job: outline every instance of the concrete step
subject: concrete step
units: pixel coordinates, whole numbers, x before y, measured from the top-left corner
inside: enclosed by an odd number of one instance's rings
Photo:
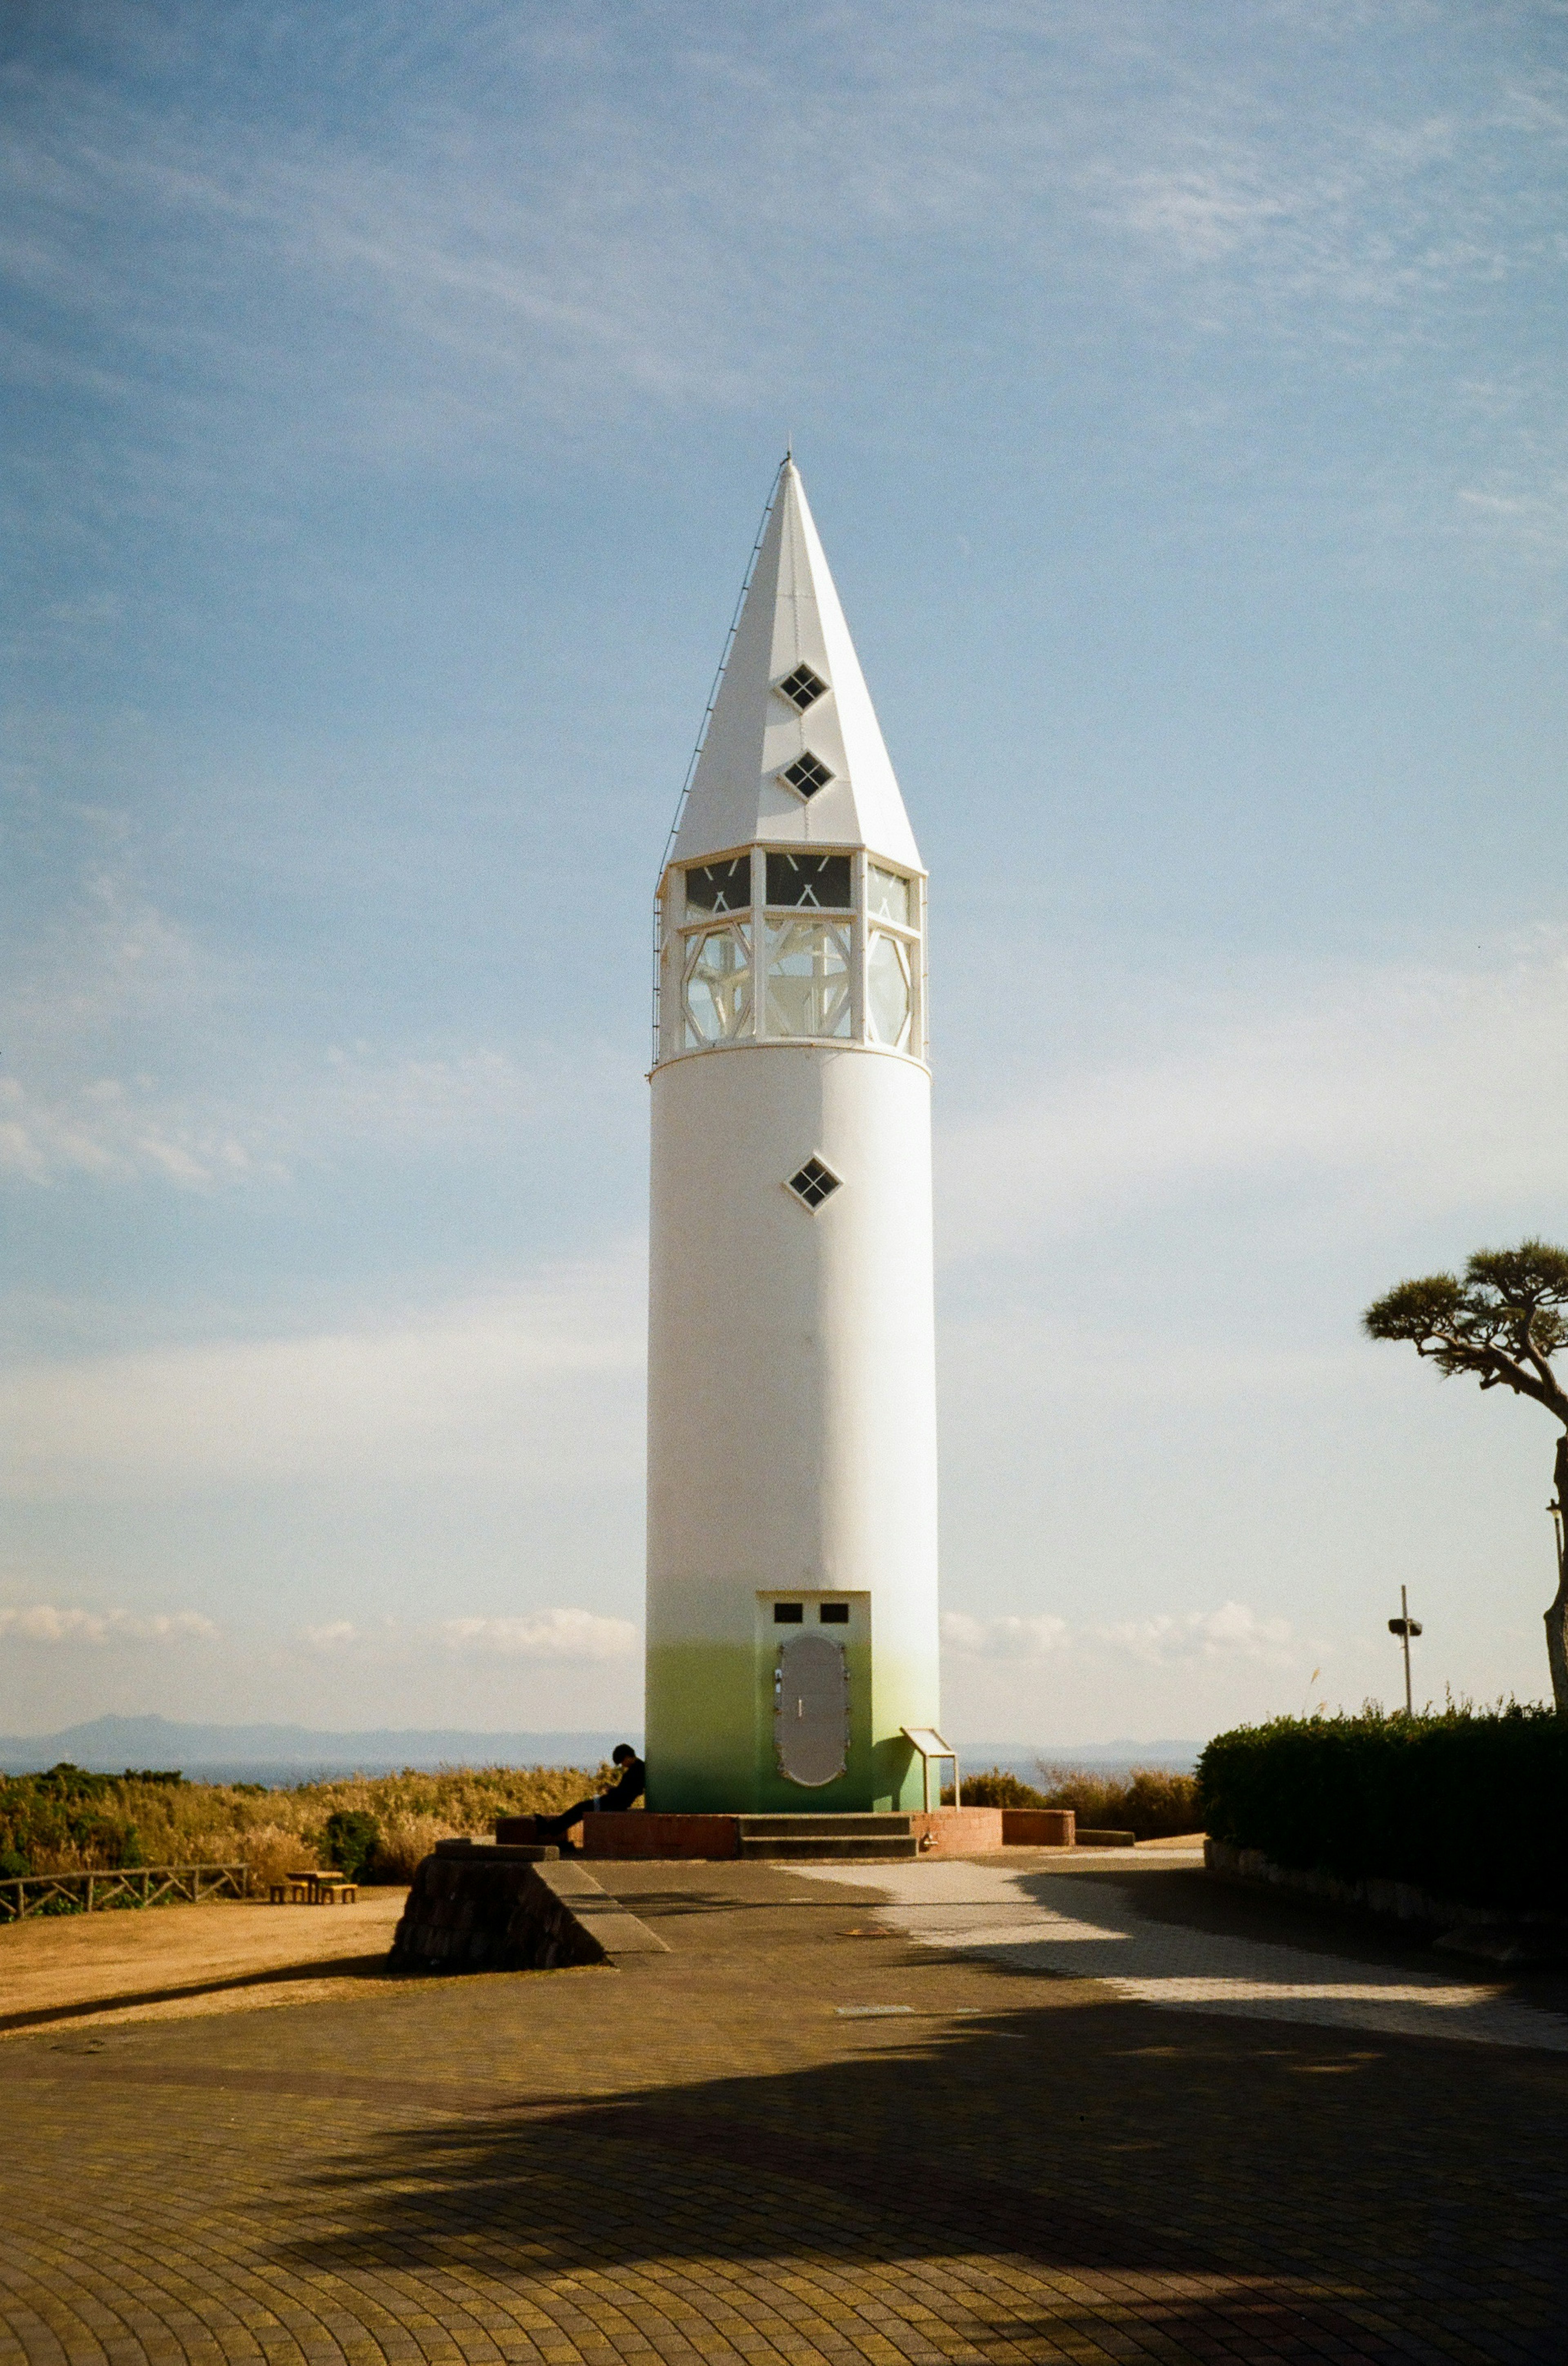
[[[910,1837],[913,1831],[911,1816],[900,1813],[795,1813],[778,1812],[741,1816],[738,1820],[741,1838],[830,1838]]]
[[[768,1836],[742,1832],[738,1845],[740,1857],[746,1860],[789,1861],[885,1862],[914,1860],[920,1855],[918,1839],[913,1834],[816,1835],[812,1837]]]

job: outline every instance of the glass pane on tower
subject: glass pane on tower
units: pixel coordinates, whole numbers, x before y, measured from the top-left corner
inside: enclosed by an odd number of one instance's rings
[[[769,851],[767,856],[767,900],[769,906],[794,908],[815,908],[848,911],[852,905],[851,858],[846,854],[825,854]]]
[[[850,943],[848,930],[826,921],[794,921],[770,924],[766,930],[767,953],[767,1027],[770,1034],[801,1037],[848,1037],[851,1031],[850,975]]]
[[[913,884],[908,878],[873,863],[869,866],[868,898],[870,918],[886,919],[901,926],[913,926]]]
[[[689,866],[685,873],[686,903],[689,910],[728,912],[746,909],[751,903],[750,858],[748,853],[720,863]]]
[[[908,949],[902,941],[879,930],[871,939],[868,967],[868,995],[872,1034],[879,1042],[906,1049],[913,1003]]]
[[[738,926],[706,931],[689,941],[683,994],[687,1049],[749,1035],[752,1031],[752,986],[749,929]]]

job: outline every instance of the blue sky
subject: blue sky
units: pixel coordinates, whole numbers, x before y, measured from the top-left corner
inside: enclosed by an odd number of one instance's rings
[[[107,1708],[355,1724],[602,1725],[636,1714],[649,896],[757,513],[790,434],[933,880],[947,1720],[961,1737],[1055,1741],[1192,1733],[1311,1699],[1393,1696],[1397,1584],[1426,1612],[1425,1690],[1541,1693],[1550,1425],[1358,1339],[1358,1310],[1389,1282],[1529,1231],[1568,1237],[1568,902],[1563,791],[1568,11],[1560,6],[1112,1],[829,6],[55,5],[7,13],[0,358],[7,381],[0,1173],[5,1329],[0,1729],[38,1729]]]

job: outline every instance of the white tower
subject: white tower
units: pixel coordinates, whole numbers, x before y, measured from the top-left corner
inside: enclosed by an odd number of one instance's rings
[[[659,1027],[653,1099],[646,1718],[649,1808],[670,1810],[875,1809],[920,1805],[921,1766],[902,1730],[938,1722],[935,1441],[924,873],[797,470],[785,461],[660,891]]]

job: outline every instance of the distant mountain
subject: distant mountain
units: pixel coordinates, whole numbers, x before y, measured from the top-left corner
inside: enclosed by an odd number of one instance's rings
[[[0,1737],[0,1771],[9,1774],[40,1771],[66,1759],[91,1771],[119,1774],[127,1768],[180,1769],[195,1778],[281,1783],[319,1776],[459,1767],[554,1764],[595,1768],[622,1740],[640,1744],[638,1730],[487,1733],[458,1729],[373,1729],[335,1733],[291,1724],[221,1725],[174,1722],[160,1717],[104,1717],[39,1737]]]
[[[196,1779],[281,1783],[317,1777],[451,1767],[559,1765],[596,1768],[622,1740],[642,1746],[638,1728],[588,1731],[503,1732],[408,1729],[326,1731],[292,1724],[225,1725],[174,1722],[160,1717],[104,1717],[39,1737],[0,1737],[0,1773],[39,1772],[65,1759],[94,1772],[120,1773],[127,1768],[179,1769]],[[1059,1746],[1014,1741],[958,1742],[961,1766],[973,1772],[997,1765],[1032,1782],[1041,1763],[1120,1773],[1138,1764],[1191,1772],[1203,1743],[1189,1740],[1133,1741],[1125,1738],[1092,1745]]]

